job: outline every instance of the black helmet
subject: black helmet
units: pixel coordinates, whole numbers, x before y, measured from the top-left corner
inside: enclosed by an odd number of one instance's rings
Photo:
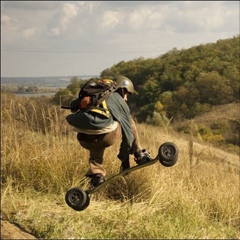
[[[131,80],[124,76],[116,76],[115,79],[114,79],[119,87],[120,88],[125,88],[129,93],[134,94],[134,93],[137,94],[137,93],[134,89],[134,88],[133,84]]]

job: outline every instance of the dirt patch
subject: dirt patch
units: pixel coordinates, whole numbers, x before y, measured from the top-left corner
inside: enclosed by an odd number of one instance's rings
[[[23,229],[21,227],[4,220],[1,220],[1,239],[36,239],[36,237],[35,237]]]

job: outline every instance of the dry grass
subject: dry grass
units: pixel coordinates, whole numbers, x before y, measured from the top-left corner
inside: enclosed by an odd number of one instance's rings
[[[239,147],[240,120],[240,103],[238,102],[213,107],[211,111],[201,115],[193,119],[189,120],[182,121],[174,123],[174,128],[179,131],[186,132],[190,133],[198,139],[198,141],[211,143],[211,144],[228,152],[232,152],[234,154],[240,154]]]
[[[105,238],[120,239],[180,238],[201,239],[213,238],[240,239],[239,172],[239,156],[225,152],[207,145],[198,143],[191,138],[185,140],[175,133],[144,124],[138,124],[140,138],[144,147],[155,157],[159,147],[164,142],[173,142],[179,147],[179,156],[178,163],[173,167],[167,168],[158,163],[154,165],[132,173],[90,196],[91,200],[89,207],[85,211],[77,212],[69,208],[64,201],[65,194],[68,189],[79,184],[87,170],[88,152],[80,147],[76,140],[75,135],[64,120],[68,112],[49,105],[42,106],[28,100],[10,99],[6,96],[2,104],[2,134],[1,151],[2,157],[1,172],[1,179],[2,185],[1,194],[2,214],[11,221],[16,222],[26,228],[31,230],[36,237],[48,239],[86,238],[93,239]],[[118,152],[118,145],[106,149],[104,164],[109,176],[118,172],[120,164],[116,156]],[[83,181],[82,188],[87,187],[87,183]]]

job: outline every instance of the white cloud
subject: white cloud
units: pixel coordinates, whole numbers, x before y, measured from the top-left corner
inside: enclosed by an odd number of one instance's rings
[[[179,33],[192,33],[197,32],[201,33],[212,32],[220,32],[229,31],[230,23],[226,28],[226,22],[228,22],[230,18],[239,19],[239,5],[237,8],[238,2],[234,8],[231,1],[229,6],[226,2],[218,2],[213,1],[205,2],[185,1],[183,2],[176,2],[175,7],[172,6],[171,10],[164,20],[168,25],[173,28],[174,32]],[[239,21],[234,20],[236,21],[231,24],[238,24],[239,26]]]
[[[8,15],[2,15],[1,18],[1,27],[5,28],[3,29],[5,30],[14,31],[20,28],[20,24],[18,20],[15,18]]]
[[[63,12],[66,18],[70,19],[75,16],[77,15],[78,11],[78,6],[74,4],[66,3],[63,5]]]
[[[10,24],[10,20],[11,21],[9,16],[5,15],[4,15],[2,16],[1,17],[1,24],[5,24],[3,25],[7,24]]]
[[[151,14],[152,13],[151,9],[145,8],[146,7],[142,7],[136,10],[132,13],[130,13],[129,18],[129,22],[132,28],[137,30],[145,26],[146,22]]]
[[[29,28],[28,28],[24,30],[23,31],[23,36],[27,39],[31,38],[32,37],[36,34],[37,30],[38,29],[34,26]]]
[[[103,20],[102,25],[104,29],[114,29],[112,28],[116,27],[116,25],[120,23],[121,19],[121,13],[113,11],[106,11],[103,15]]]
[[[86,1],[85,4],[88,10],[89,15],[90,14],[94,14],[93,13],[95,10],[96,8],[98,10],[99,5],[100,7],[101,2],[92,1],[94,2],[88,1],[90,2]]]
[[[158,29],[162,24],[164,20],[164,15],[159,12],[161,11],[154,11],[156,12],[152,12],[152,13],[149,17],[149,22],[152,29]]]
[[[63,6],[60,14],[60,18],[58,22],[58,26],[51,28],[51,31],[53,35],[59,35],[67,30],[69,26],[70,25],[72,20],[77,16],[78,12],[79,9],[77,4],[67,3],[66,2]]]
[[[54,35],[56,36],[60,35],[61,31],[60,32],[60,28],[51,28],[50,32]]]
[[[20,25],[19,21],[17,21],[17,19],[10,17],[12,16],[6,15],[2,15],[1,18],[1,30],[2,34],[1,41],[3,45],[13,42],[14,43],[18,38],[18,34],[21,28]]]

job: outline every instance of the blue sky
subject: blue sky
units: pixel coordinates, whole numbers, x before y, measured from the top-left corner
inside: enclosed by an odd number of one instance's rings
[[[28,77],[98,75],[105,69],[110,67],[119,62],[133,60],[141,57],[148,58],[155,58],[174,48],[180,49],[186,49],[200,44],[213,43],[220,39],[231,38],[239,34],[239,1],[1,1],[1,77]]]

